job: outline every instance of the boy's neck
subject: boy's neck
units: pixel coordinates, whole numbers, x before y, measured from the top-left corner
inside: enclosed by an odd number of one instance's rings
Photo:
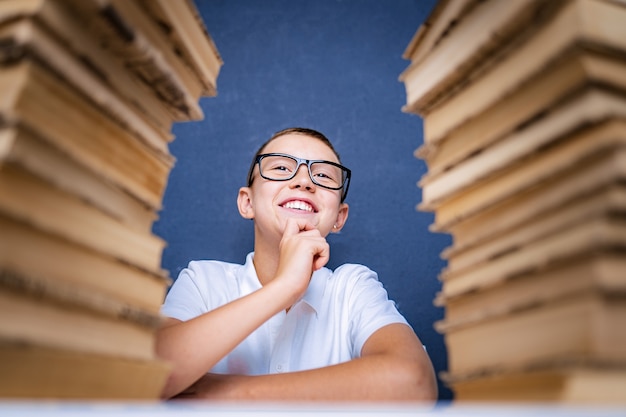
[[[259,244],[255,242],[253,262],[257,276],[261,284],[265,285],[273,280],[276,274],[278,268],[279,258],[279,253],[278,249],[271,249]]]

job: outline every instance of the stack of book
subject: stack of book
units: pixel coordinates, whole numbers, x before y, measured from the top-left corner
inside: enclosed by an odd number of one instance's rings
[[[418,182],[423,198],[417,209],[435,213],[431,231],[451,234],[453,244],[441,253],[447,264],[439,276],[443,286],[434,303],[445,308],[445,318],[434,325],[444,336],[448,352],[448,370],[443,376],[459,400],[563,401],[626,402],[626,2],[615,0],[441,0],[412,39],[403,56],[412,62],[399,77],[406,87],[407,103],[403,111],[423,117],[425,142],[414,154],[426,162],[427,172]]]
[[[158,398],[170,368],[156,357],[154,345],[160,307],[171,278],[160,266],[164,241],[151,233],[174,160],[168,149],[173,123],[202,119],[199,98],[216,95],[216,82],[222,61],[191,0],[5,0],[0,2],[0,398]]]

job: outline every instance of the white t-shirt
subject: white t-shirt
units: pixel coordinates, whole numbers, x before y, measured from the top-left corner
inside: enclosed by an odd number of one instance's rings
[[[314,273],[306,293],[288,312],[280,312],[257,329],[216,365],[210,372],[219,373],[255,375],[313,369],[343,362],[359,357],[364,343],[377,330],[386,325],[394,323],[409,324],[400,313],[373,271],[364,266],[355,264],[345,264],[332,271],[325,267]],[[261,288],[252,260],[254,254],[250,252],[244,265],[215,261],[193,261],[182,271],[167,295],[162,310],[163,315],[185,321],[200,315]],[[202,341],[210,346],[211,340]]]

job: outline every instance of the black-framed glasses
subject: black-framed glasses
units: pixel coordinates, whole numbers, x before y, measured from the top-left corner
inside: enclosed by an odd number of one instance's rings
[[[248,182],[248,186],[252,185],[254,165],[258,164],[261,177],[268,180],[277,181],[286,181],[295,177],[300,166],[305,165],[307,166],[310,178],[313,183],[321,187],[333,190],[339,190],[343,189],[341,202],[345,199],[348,190],[351,174],[351,170],[337,163],[323,160],[309,160],[282,153],[268,153],[257,156],[249,174]]]

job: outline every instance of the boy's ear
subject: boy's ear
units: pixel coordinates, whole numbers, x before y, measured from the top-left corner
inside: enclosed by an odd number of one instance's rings
[[[342,229],[345,224],[347,220],[349,211],[349,207],[347,203],[342,203],[340,206],[335,224],[334,224],[332,229],[331,232],[337,233]]]
[[[239,190],[237,202],[239,212],[242,217],[246,219],[254,219],[254,210],[252,205],[251,196],[251,191],[249,187],[241,187]]]

